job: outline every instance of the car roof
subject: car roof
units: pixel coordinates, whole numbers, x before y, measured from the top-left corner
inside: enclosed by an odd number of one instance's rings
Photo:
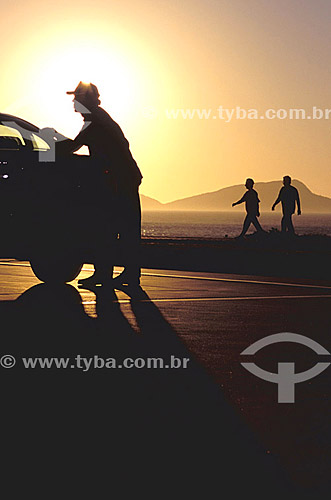
[[[39,128],[29,122],[26,121],[18,117],[12,115],[0,113],[0,122],[14,122],[19,126],[33,132],[39,132]]]

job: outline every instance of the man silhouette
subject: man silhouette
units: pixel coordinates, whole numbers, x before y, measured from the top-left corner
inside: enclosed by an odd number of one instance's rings
[[[139,252],[141,232],[141,211],[139,193],[139,188],[142,178],[141,173],[130,151],[128,142],[119,126],[100,105],[98,88],[94,84],[80,82],[75,90],[66,93],[74,96],[74,110],[82,114],[84,121],[84,125],[80,132],[74,140],[61,140],[57,145],[57,150],[61,153],[71,153],[78,150],[84,145],[88,146],[91,156],[97,159],[104,166],[103,177],[104,185],[109,186],[109,195],[113,200],[112,207],[116,207],[117,231],[123,244],[123,258],[125,262],[125,270],[111,282],[114,284],[140,285],[140,277]],[[112,266],[109,262],[109,257],[105,248],[97,251],[95,264],[95,272],[91,277],[80,280],[80,284],[92,285],[109,281],[112,277]],[[110,231],[109,227],[103,230]]]
[[[260,215],[259,209],[259,205],[260,201],[258,197],[258,193],[253,189],[254,183],[253,179],[249,178],[246,181],[245,186],[247,189],[246,193],[243,196],[239,201],[233,203],[232,206],[233,207],[244,202],[247,214],[244,222],[242,231],[239,237],[243,237],[246,233],[250,226],[250,223],[254,225],[257,231],[261,233],[264,232],[258,220],[257,219]]]
[[[286,233],[295,234],[294,228],[292,220],[292,215],[294,214],[296,205],[297,203],[297,214],[301,216],[301,208],[300,199],[298,191],[295,187],[291,185],[291,176],[283,176],[283,187],[281,188],[278,196],[272,207],[272,211],[274,211],[276,205],[280,202],[282,203],[282,207],[283,215],[281,222],[281,232]]]

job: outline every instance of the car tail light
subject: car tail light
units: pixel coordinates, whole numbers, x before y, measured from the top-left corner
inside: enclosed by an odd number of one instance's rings
[[[7,171],[6,172],[8,165],[8,161],[0,161],[0,179],[8,179],[9,177],[9,175]]]

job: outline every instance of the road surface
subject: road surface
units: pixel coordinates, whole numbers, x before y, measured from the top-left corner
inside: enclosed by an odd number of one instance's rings
[[[12,369],[2,368],[9,400],[19,388],[24,387],[25,408],[30,405],[26,390],[32,387],[31,398],[37,405],[37,387],[48,395],[49,411],[57,413],[59,409],[54,407],[54,397],[60,407],[66,406],[68,419],[81,411],[85,397],[104,417],[111,407],[112,427],[125,428],[136,447],[141,444],[132,428],[132,419],[139,427],[150,447],[161,440],[168,466],[175,463],[171,473],[176,476],[179,466],[182,483],[195,489],[193,477],[203,469],[204,487],[216,481],[220,488],[225,479],[219,476],[219,468],[247,474],[246,482],[258,467],[259,477],[252,482],[262,484],[267,476],[269,486],[274,484],[323,492],[327,489],[331,462],[330,399],[331,367],[317,377],[295,386],[295,404],[277,402],[277,385],[257,378],[243,368],[241,352],[257,340],[276,333],[290,332],[302,335],[314,340],[331,353],[330,323],[331,283],[301,280],[144,269],[142,273],[142,291],[138,295],[127,289],[106,292],[101,286],[93,290],[79,289],[76,280],[69,285],[54,288],[39,282],[26,262],[2,260],[0,264],[0,309],[2,329],[1,355],[15,356],[16,364]],[[283,343],[265,348],[253,359],[261,368],[276,373],[280,362],[296,362],[296,372],[305,371],[319,361],[330,361],[327,356],[322,359],[305,346]],[[25,368],[22,357],[70,358],[70,368]],[[109,369],[99,366],[107,359],[118,364],[129,358],[133,362],[139,357],[139,366]],[[156,357],[163,360],[167,368],[141,366],[147,359]],[[91,272],[91,266],[85,265],[79,277],[87,277]],[[213,455],[212,447],[217,449],[219,460],[202,458]],[[52,389],[41,389],[41,380],[46,381]],[[70,400],[68,386],[73,390],[75,405]],[[101,415],[100,428],[105,424]]]

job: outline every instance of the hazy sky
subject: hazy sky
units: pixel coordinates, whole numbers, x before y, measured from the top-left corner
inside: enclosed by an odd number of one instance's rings
[[[164,202],[244,182],[246,177],[252,177],[257,181],[275,180],[286,174],[304,181],[314,192],[331,196],[331,112],[329,120],[261,119],[220,119],[218,108],[257,109],[261,115],[269,108],[278,109],[301,108],[312,116],[312,107],[331,109],[331,29],[331,2],[327,0],[178,0],[67,1],[31,0],[7,2],[1,1],[1,52],[0,111],[15,114],[40,126],[51,126],[73,138],[79,131],[82,121],[73,111],[71,97],[64,92],[74,88],[80,80],[91,81],[99,87],[102,105],[121,126],[144,176],[141,192]],[[168,118],[167,109],[211,109],[209,119]]]

